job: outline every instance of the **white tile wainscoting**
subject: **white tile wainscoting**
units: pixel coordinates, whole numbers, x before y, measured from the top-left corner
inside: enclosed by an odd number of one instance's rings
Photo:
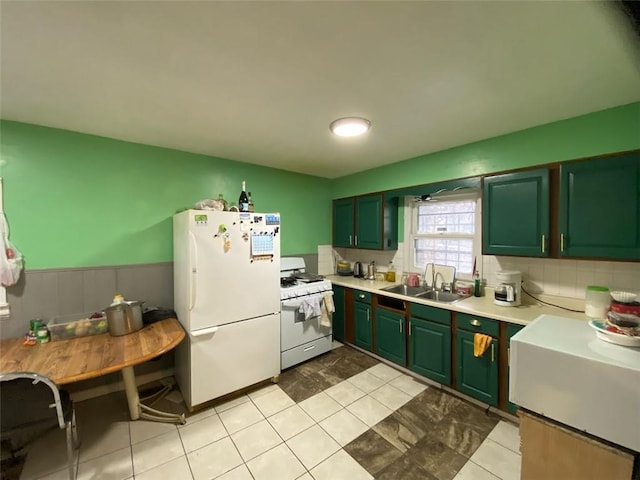
[[[612,290],[620,290],[634,292],[640,296],[640,263],[586,260],[532,258],[485,255],[480,258],[479,270],[485,284],[490,287],[496,285],[495,272],[502,270],[517,270],[523,273],[524,286],[529,293],[583,299],[587,285],[599,285],[606,286]],[[335,248],[330,245],[318,246],[318,274],[329,275],[335,273],[335,259],[340,258],[352,262],[359,261],[367,264],[374,260],[381,271],[386,271],[389,261],[393,261],[399,275],[403,271],[403,246],[400,242],[397,251],[381,251]]]

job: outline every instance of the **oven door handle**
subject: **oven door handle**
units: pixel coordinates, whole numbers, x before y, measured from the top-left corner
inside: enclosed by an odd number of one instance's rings
[[[294,300],[285,300],[281,302],[281,306],[284,308],[298,310],[306,298],[309,299],[316,297],[322,301],[324,294],[328,292],[321,292],[323,293],[300,297]],[[330,293],[333,294],[333,292]]]

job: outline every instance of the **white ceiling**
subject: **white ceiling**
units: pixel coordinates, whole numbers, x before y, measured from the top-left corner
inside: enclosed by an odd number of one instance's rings
[[[1,1],[1,118],[199,153],[320,176],[333,178],[497,135],[640,100],[640,69],[637,39],[613,6],[590,2],[328,2],[324,1],[272,2],[115,2]],[[349,114],[370,118],[373,128],[364,138],[334,138],[327,128],[332,120]]]

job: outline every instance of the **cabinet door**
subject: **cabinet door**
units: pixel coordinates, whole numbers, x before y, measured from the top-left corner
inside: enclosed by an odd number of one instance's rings
[[[333,338],[341,342],[344,342],[345,332],[345,289],[341,286],[333,285],[333,298],[335,310],[332,316],[332,324]]]
[[[376,308],[376,353],[385,358],[393,362],[402,366],[406,366],[406,360],[405,321],[404,315],[379,308]]]
[[[372,332],[371,309],[370,305],[359,302],[354,302],[354,313],[355,333],[355,337],[354,341],[356,345],[370,351],[372,350]]]
[[[451,330],[450,326],[426,321],[411,317],[409,327],[409,367],[412,371],[445,385],[451,385]]]
[[[483,195],[483,253],[488,254],[501,254],[544,257],[548,256],[549,226],[549,172],[545,168],[529,171],[486,177],[484,178]]]
[[[493,340],[487,351],[480,357],[474,357],[474,333],[457,330],[456,335],[456,375],[456,389],[492,406],[498,406],[498,356],[497,339]]]
[[[511,337],[514,335],[524,327],[520,325],[510,324],[506,327],[507,335],[508,346],[507,351],[507,366],[508,364],[507,373],[507,385],[509,389],[510,352],[510,345]],[[518,406],[508,400],[508,391],[507,393],[507,404],[506,402],[507,411],[513,414],[515,414],[517,410]]]
[[[564,164],[560,166],[560,213],[559,217],[560,255],[567,257],[590,257],[628,259],[640,259],[640,153],[632,153],[624,155]]]
[[[382,249],[383,245],[382,236],[383,233],[382,198],[381,194],[356,197],[356,234],[357,240],[355,245],[357,248],[370,249]]]
[[[337,247],[353,247],[354,237],[354,198],[348,198],[346,199],[335,200],[333,204],[333,245]]]

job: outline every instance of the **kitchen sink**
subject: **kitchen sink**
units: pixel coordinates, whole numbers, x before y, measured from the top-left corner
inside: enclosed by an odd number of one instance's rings
[[[403,285],[393,285],[393,286],[382,288],[381,290],[389,292],[409,296],[417,296],[427,292],[424,287],[419,287]]]
[[[462,299],[467,298],[467,296],[454,293],[434,290],[428,290],[412,295],[412,296],[425,299],[446,303],[452,303]]]
[[[384,291],[404,295],[417,298],[421,298],[446,303],[452,303],[465,298],[466,296],[453,293],[434,290],[430,289],[426,289],[423,287],[415,287],[404,285],[395,285],[380,289]]]

